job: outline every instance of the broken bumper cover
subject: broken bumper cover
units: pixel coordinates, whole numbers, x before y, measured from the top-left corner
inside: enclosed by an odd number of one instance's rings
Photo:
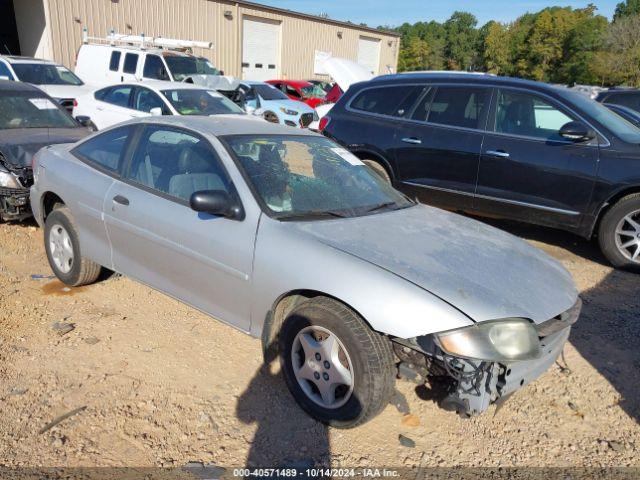
[[[455,357],[445,358],[445,362],[449,363],[458,361],[456,368],[461,373],[456,390],[443,401],[443,408],[457,411],[461,416],[471,416],[479,414],[487,410],[491,404],[504,399],[512,393],[533,381],[547,371],[561,353],[570,333],[570,326],[540,339],[542,355],[537,359],[506,363],[471,361],[460,362]]]
[[[30,188],[16,188],[0,187],[0,216],[4,221],[21,220],[31,216],[31,209],[29,200]]]

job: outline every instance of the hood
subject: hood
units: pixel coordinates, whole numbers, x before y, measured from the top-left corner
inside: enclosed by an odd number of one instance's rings
[[[37,128],[15,129],[0,130],[0,151],[4,156],[7,162],[13,166],[20,167],[31,166],[32,157],[43,147],[55,144],[68,143],[74,143],[91,133],[88,129],[81,127],[76,128]]]
[[[221,91],[232,91],[237,89],[240,83],[239,79],[232,76],[214,75],[203,75],[193,75],[189,77],[193,82],[194,84]]]
[[[346,92],[347,90],[352,84],[372,79],[373,75],[361,65],[347,59],[334,57],[329,57],[322,65],[322,67],[338,85],[343,92]]]
[[[93,88],[86,85],[75,86],[73,85],[35,85],[46,93],[51,97],[55,99],[74,99],[92,92]]]
[[[288,224],[324,244],[378,266],[430,292],[461,311],[477,322],[513,317],[527,318],[537,323],[544,322],[569,309],[577,301],[577,293],[571,275],[554,259],[515,236],[466,217],[422,205],[418,205],[407,209],[354,218]]]
[[[273,106],[284,107],[296,111],[300,113],[311,113],[315,110],[305,103],[295,100],[264,100],[261,98],[260,100],[262,109],[273,108]]]

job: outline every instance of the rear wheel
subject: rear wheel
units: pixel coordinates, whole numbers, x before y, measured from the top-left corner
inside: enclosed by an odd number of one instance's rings
[[[362,162],[370,168],[385,181],[392,184],[390,176],[385,167],[378,162],[374,160],[368,159],[363,159]]]
[[[310,415],[320,421],[339,428],[351,428],[366,422],[377,415],[388,403],[392,393],[395,379],[393,355],[389,339],[371,330],[355,312],[335,300],[324,297],[316,297],[297,306],[284,321],[279,337],[280,360],[284,376],[289,389],[300,406]]]
[[[640,271],[640,194],[635,194],[625,197],[612,206],[602,219],[598,234],[600,247],[607,258],[615,267],[638,271]]]
[[[82,256],[77,227],[68,208],[62,206],[52,211],[46,218],[44,235],[46,252],[49,263],[56,277],[65,284],[72,286],[79,286],[91,283],[98,279],[101,269],[100,265]]]

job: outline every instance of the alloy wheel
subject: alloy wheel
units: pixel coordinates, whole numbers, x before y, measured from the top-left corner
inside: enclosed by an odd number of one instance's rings
[[[346,349],[338,337],[328,329],[317,326],[308,326],[299,331],[292,344],[291,357],[294,375],[299,385],[308,398],[321,407],[329,409],[336,409],[346,404],[353,393],[355,380],[352,362]]]
[[[626,215],[618,224],[615,231],[615,239],[617,248],[624,257],[635,263],[640,264],[640,210],[636,210]]]

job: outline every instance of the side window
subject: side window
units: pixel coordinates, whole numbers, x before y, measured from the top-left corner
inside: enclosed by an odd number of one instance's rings
[[[131,74],[135,74],[137,66],[138,58],[138,54],[131,53],[127,53],[125,56],[123,71],[125,73]]]
[[[8,67],[4,62],[0,61],[0,76],[6,77],[10,80],[14,80],[14,78],[10,71]]]
[[[140,141],[127,175],[130,180],[181,200],[188,202],[194,192],[204,190],[221,190],[230,191],[230,185],[220,161],[207,141],[183,131],[160,126],[147,128]]]
[[[110,59],[109,68],[110,71],[118,71],[120,62],[121,55],[121,51],[112,51]]]
[[[499,90],[496,107],[495,132],[526,136],[549,140],[562,140],[558,133],[561,127],[573,119],[549,102],[533,94],[506,90]]]
[[[300,98],[301,96],[296,89],[289,85],[285,85],[285,93],[292,96],[296,98]]]
[[[640,92],[636,93],[613,93],[606,97],[606,103],[622,105],[640,112]]]
[[[134,95],[133,106],[134,109],[140,111],[150,113],[151,109],[156,108],[161,108],[164,114],[168,112],[165,104],[159,96],[154,92],[146,88],[137,87]]]
[[[145,59],[145,62],[143,72],[143,76],[146,78],[162,80],[170,80],[162,60],[159,56],[155,55],[148,54]]]
[[[490,89],[485,88],[463,87],[438,87],[436,91],[428,113],[427,120],[430,123],[475,129],[484,128],[481,124],[489,104]]]
[[[366,89],[356,96],[350,104],[350,108],[360,111],[377,114],[397,116],[403,116],[411,107],[418,97],[422,87],[401,85],[403,86],[386,87]]]
[[[106,89],[100,100],[117,106],[125,108],[129,108],[130,97],[133,87],[129,85],[124,85],[122,86],[110,87]]]
[[[127,139],[133,127],[127,126],[105,132],[96,136],[73,149],[72,153],[78,157],[110,172],[117,172],[122,161],[125,149]]]

